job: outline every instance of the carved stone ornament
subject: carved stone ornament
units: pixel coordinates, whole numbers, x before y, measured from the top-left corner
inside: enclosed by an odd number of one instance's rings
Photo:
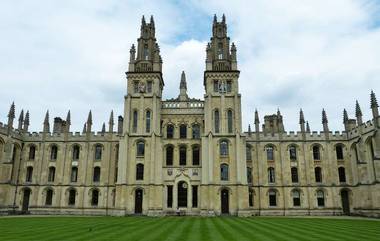
[[[138,87],[140,93],[145,93],[146,89],[145,83],[143,82],[139,82]]]

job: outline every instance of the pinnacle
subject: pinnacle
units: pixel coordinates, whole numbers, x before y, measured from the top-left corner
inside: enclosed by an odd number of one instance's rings
[[[357,100],[356,101],[356,106],[355,111],[356,117],[362,116],[362,112],[359,104]]]

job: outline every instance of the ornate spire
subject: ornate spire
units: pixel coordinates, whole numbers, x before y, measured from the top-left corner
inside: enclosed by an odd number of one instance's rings
[[[109,120],[109,132],[112,133],[113,133],[114,121],[114,114],[112,109]]]
[[[8,114],[8,118],[13,120],[15,117],[15,105],[13,101],[12,103]]]
[[[104,135],[104,134],[106,131],[105,122],[103,122],[101,133]]]
[[[45,115],[45,118],[43,124],[43,132],[47,133],[50,132],[49,116],[49,111],[48,109]]]
[[[304,114],[302,108],[300,110],[300,115],[299,124],[304,124],[305,123]]]
[[[322,112],[322,122],[323,124],[327,124],[328,122],[327,114],[326,113],[325,109],[323,109]]]
[[[255,122],[253,123],[258,124],[260,123],[259,118],[258,112],[256,108],[255,113]]]
[[[143,14],[141,24],[142,26],[141,27],[145,26],[146,24],[145,17]]]
[[[184,71],[182,71],[180,85],[180,89],[185,89],[187,90],[186,76]]]
[[[85,122],[83,129],[83,131],[81,132],[86,133],[87,129],[87,126]]]
[[[29,111],[27,111],[25,116],[24,125],[24,131],[27,132],[28,130],[28,128],[30,124],[30,120]]]
[[[150,19],[150,23],[153,29],[155,26],[153,15],[151,15]]]
[[[371,91],[371,95],[370,93],[371,100],[370,104],[371,108],[376,108],[380,106],[378,105],[376,97],[374,92],[373,91],[372,89]]]
[[[251,132],[252,134],[250,123],[248,126],[248,135],[251,136]]]
[[[343,111],[343,122],[344,124],[347,123],[349,119],[348,114],[345,108]]]
[[[21,130],[22,130],[22,128],[24,121],[24,112],[22,108],[18,121],[18,129]]]
[[[130,50],[130,61],[131,63],[134,62],[136,57],[135,58],[136,50],[135,46],[133,43]]]
[[[213,24],[216,24],[217,22],[217,15],[215,14],[214,13]]]
[[[178,98],[181,101],[186,101],[188,99],[187,90],[187,86],[185,73],[186,72],[182,71],[180,83],[180,94]]]
[[[90,110],[88,115],[87,124],[92,124],[92,111]]]
[[[306,132],[310,133],[311,132],[310,129],[309,123],[310,122],[306,121]]]
[[[359,104],[357,100],[356,99],[355,113],[355,117],[356,115],[358,125],[361,125],[363,123],[362,120],[362,112]]]
[[[225,14],[223,14],[222,17],[222,22],[225,23],[226,21]]]

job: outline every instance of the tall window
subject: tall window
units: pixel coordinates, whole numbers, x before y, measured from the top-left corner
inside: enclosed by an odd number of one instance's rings
[[[318,160],[322,159],[320,157],[320,147],[316,145],[314,146],[313,147],[313,158],[314,160]]]
[[[180,155],[179,158],[180,156],[179,163],[181,165],[186,165],[186,158],[187,150],[185,146],[181,146],[179,152],[180,152],[179,155]]]
[[[219,126],[220,128],[220,123],[219,110],[215,110],[214,115],[214,125],[215,133],[219,133],[220,129]]]
[[[232,133],[233,131],[233,115],[232,110],[228,110],[227,112],[227,116],[228,122],[227,120],[228,124],[228,133]]]
[[[224,181],[228,181],[229,179],[229,170],[228,170],[229,168],[227,164],[221,164],[221,180]]]
[[[248,184],[251,184],[253,182],[252,177],[252,168],[251,167],[247,167],[246,171],[247,169],[247,180]]]
[[[298,171],[296,167],[292,167],[291,170],[291,175],[292,183],[298,183],[299,179],[298,178]]]
[[[146,111],[146,132],[148,132],[149,134],[151,127],[151,113],[148,109],[148,111]]]
[[[273,167],[269,167],[268,170],[268,182],[271,183],[275,183],[275,169]]]
[[[49,167],[48,182],[54,182],[55,178],[55,167]]]
[[[254,202],[254,198],[253,191],[252,189],[249,189],[249,206],[252,207],[253,207]]]
[[[268,146],[266,149],[267,159],[269,161],[273,161],[274,159],[274,148],[272,146]]]
[[[144,176],[144,165],[140,163],[136,165],[136,180],[143,180]]]
[[[337,145],[336,148],[336,154],[337,160],[342,160],[344,159],[343,150],[343,146],[341,145]]]
[[[320,167],[315,167],[315,180],[317,183],[321,183],[322,181],[322,171]]]
[[[147,84],[147,93],[151,93],[152,91],[153,82],[152,81],[148,81]]]
[[[137,132],[138,122],[138,113],[136,109],[135,111],[133,111],[132,131],[135,133]]]
[[[317,191],[317,203],[318,207],[323,207],[325,206],[325,202],[324,193],[322,190],[318,190],[320,191]]]
[[[27,166],[26,175],[26,180],[24,181],[28,182],[32,182],[33,171],[33,167],[29,166],[28,168]]]
[[[172,139],[174,136],[174,126],[170,124],[168,124],[167,127],[167,137],[168,139]]]
[[[229,154],[228,146],[228,142],[225,140],[224,140],[220,142],[220,155],[223,156],[228,156]]]
[[[173,154],[174,150],[173,146],[167,146],[166,149],[166,165],[168,166],[172,166],[173,164]]]
[[[227,93],[230,93],[232,90],[232,81],[227,81]]]
[[[289,149],[290,160],[292,161],[296,161],[297,159],[297,150],[295,146],[290,146]]]
[[[78,172],[78,168],[76,167],[72,167],[71,172],[71,182],[77,182]]]
[[[101,181],[100,180],[101,171],[100,167],[94,167],[93,174],[93,182],[97,183]]]
[[[185,124],[181,124],[183,125],[180,125],[180,138],[182,139],[186,139],[187,137],[187,126]]]
[[[298,207],[301,205],[300,194],[301,193],[297,190],[295,190],[292,192],[293,202],[293,206]]]
[[[47,188],[46,194],[45,205],[49,206],[52,205],[53,191],[54,190],[48,189]]]
[[[213,82],[213,86],[214,92],[219,92],[219,84],[218,80],[214,80]]]
[[[98,145],[95,146],[95,160],[98,161],[102,159],[102,146],[98,144]]]
[[[57,160],[57,157],[58,149],[56,145],[55,145],[51,146],[50,160],[53,161]]]
[[[218,43],[218,50],[217,55],[218,53],[218,58],[219,60],[223,59],[223,43]]]
[[[73,148],[72,157],[73,161],[77,161],[79,160],[80,152],[80,147],[77,145],[76,144]]]
[[[193,146],[192,151],[192,163],[195,167],[196,166],[200,164],[200,150],[199,146]]]
[[[70,189],[69,194],[68,205],[72,206],[75,205],[76,199],[76,190],[74,189]]]
[[[198,186],[196,185],[192,185],[192,207],[194,208],[198,207]]]
[[[138,93],[139,91],[139,87],[138,86],[139,82],[137,81],[136,80],[133,84],[134,89],[134,93]]]
[[[149,49],[147,44],[144,45],[143,55],[143,59],[145,60],[149,60]]]
[[[33,145],[32,144],[29,148],[29,160],[34,160],[35,158],[36,147]]]
[[[252,147],[250,145],[246,145],[246,160],[248,161],[252,160]]]
[[[271,189],[268,193],[269,201],[269,206],[277,206],[277,202],[276,191],[272,190]]]
[[[92,192],[91,205],[94,206],[98,206],[99,195],[99,191],[97,189],[93,189]]]
[[[338,170],[339,178],[339,182],[344,183],[346,182],[345,168],[343,167],[339,167]]]
[[[173,187],[172,185],[168,185],[167,188],[167,207],[170,208],[172,207],[173,199]]]
[[[137,141],[137,156],[139,157],[143,157],[145,153],[145,143],[143,141],[139,141],[138,143]]]
[[[192,127],[192,138],[195,139],[199,139],[200,137],[200,126],[198,124],[194,124]]]

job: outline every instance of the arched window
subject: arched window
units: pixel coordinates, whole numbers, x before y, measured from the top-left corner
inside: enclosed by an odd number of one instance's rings
[[[78,168],[76,167],[72,167],[71,172],[71,182],[77,182],[78,172]]]
[[[246,171],[247,169],[247,180],[248,184],[252,184],[253,180],[252,179],[252,168],[251,167],[247,167]]]
[[[172,124],[168,124],[167,127],[167,137],[168,139],[172,139],[174,136],[174,126]]]
[[[275,169],[273,167],[269,167],[268,170],[268,182],[271,183],[275,183]]]
[[[273,207],[276,206],[277,206],[277,198],[276,191],[272,190],[271,189],[268,193],[269,201],[269,206]]]
[[[220,128],[220,121],[219,110],[215,110],[214,113],[214,125],[215,133],[219,133],[220,129],[219,126]]]
[[[289,148],[289,152],[290,160],[292,161],[296,161],[297,159],[297,150],[295,146],[290,146]]]
[[[200,165],[200,150],[199,146],[193,146],[192,149],[192,164],[195,166]]]
[[[138,141],[136,147],[137,145],[137,149],[136,153],[138,154],[135,154],[139,157],[143,157],[145,154],[145,143],[142,141]]]
[[[300,194],[301,193],[297,190],[294,190],[292,193],[293,202],[293,206],[298,207],[301,205]]]
[[[252,147],[250,145],[246,145],[246,160],[248,161],[252,160]]]
[[[299,179],[298,178],[298,171],[296,167],[292,167],[291,170],[291,175],[292,183],[298,183]]]
[[[28,182],[32,182],[33,171],[33,167],[29,166],[28,165],[26,172],[26,180],[24,181]]]
[[[144,165],[140,163],[136,165],[136,180],[143,180],[144,178]]]
[[[167,146],[166,149],[166,165],[168,166],[172,166],[173,164],[173,156],[174,150],[173,146]]]
[[[35,158],[36,147],[33,145],[32,144],[29,148],[29,160],[34,160]]]
[[[94,206],[98,206],[99,195],[99,191],[97,189],[93,189],[92,192],[91,205]]]
[[[341,145],[337,145],[336,148],[336,156],[337,160],[343,160],[344,158],[343,150],[343,146]]]
[[[135,133],[137,132],[138,122],[138,114],[137,110],[134,110],[133,113],[132,127],[132,131]]]
[[[146,132],[149,133],[151,128],[151,113],[148,109],[146,112]]]
[[[322,190],[318,190],[320,191],[317,191],[317,203],[318,207],[324,207],[325,205],[325,201],[324,192]]]
[[[320,147],[318,145],[314,145],[316,146],[313,146],[313,159],[315,160],[319,160],[321,159],[320,152]]]
[[[254,203],[254,199],[253,190],[251,189],[249,189],[249,207],[253,207]]]
[[[315,180],[317,183],[321,183],[322,181],[322,171],[321,167],[315,167]]]
[[[217,50],[218,58],[219,60],[223,59],[223,43],[218,43],[218,52]]]
[[[149,51],[148,44],[146,44],[144,45],[143,54],[143,59],[145,60],[149,60]]]
[[[194,124],[192,127],[192,138],[195,139],[200,139],[200,126],[198,124]]]
[[[55,178],[55,167],[49,167],[48,182],[54,182]]]
[[[93,182],[97,183],[101,181],[100,180],[101,171],[100,167],[94,167],[93,172]]]
[[[267,162],[268,161],[273,161],[274,159],[274,148],[271,146],[270,146],[266,147]]]
[[[227,125],[228,129],[228,133],[232,133],[233,131],[233,115],[232,110],[228,110],[227,113],[227,121],[228,127]]]
[[[98,161],[102,159],[102,149],[103,149],[102,145],[98,144],[95,146],[95,160]]]
[[[69,194],[68,205],[72,206],[75,205],[76,199],[76,190],[74,189],[70,189]]]
[[[77,161],[79,160],[80,152],[80,147],[78,145],[74,145],[73,147],[73,151],[72,154],[73,161]]]
[[[229,168],[227,164],[221,164],[221,180],[224,181],[228,181],[229,179]]]
[[[54,190],[48,189],[47,189],[46,193],[45,204],[46,206],[50,206],[52,205],[53,191]]]
[[[229,154],[228,142],[226,140],[222,140],[220,143],[220,155],[223,156],[228,156]]]
[[[186,165],[187,154],[187,150],[186,146],[181,146],[179,150],[179,164],[184,166],[185,165]]]
[[[339,182],[344,183],[346,182],[346,178],[345,169],[344,167],[339,167],[338,170],[339,178]]]
[[[183,125],[180,125],[180,138],[182,139],[186,139],[187,137],[187,126],[185,124],[181,124]]]
[[[57,160],[58,148],[56,145],[55,145],[51,146],[50,160],[52,161],[56,161]]]

